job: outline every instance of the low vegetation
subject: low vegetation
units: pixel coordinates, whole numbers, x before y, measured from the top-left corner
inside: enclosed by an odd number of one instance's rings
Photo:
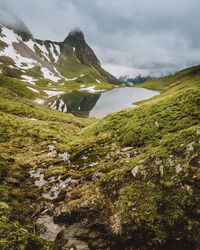
[[[191,78],[191,83],[187,74],[183,71],[177,74],[182,81],[179,85],[174,83],[174,87],[169,87],[176,76],[169,78],[163,78],[159,85],[159,80],[153,80],[157,89],[161,90],[165,80],[165,89],[170,89],[158,97],[154,97],[151,101],[142,102],[138,108],[112,114],[81,132],[64,140],[69,144],[72,156],[71,161],[78,167],[79,175],[92,182],[76,190],[72,198],[68,199],[67,204],[69,217],[75,214],[79,221],[80,215],[97,225],[103,225],[103,232],[111,230],[117,246],[119,237],[122,249],[130,247],[147,248],[194,249],[198,248],[200,243],[199,232],[199,194],[200,190],[199,181],[199,173],[200,149],[199,145],[200,135],[200,92],[198,88],[198,79]],[[185,71],[190,72],[194,73],[193,68]],[[82,159],[86,159],[83,163]]]
[[[122,111],[112,114],[101,120],[91,119],[79,119],[33,102],[34,98],[42,95],[42,85],[37,87],[41,94],[34,94],[27,88],[28,84],[1,75],[0,80],[0,178],[0,231],[1,235],[0,248],[5,249],[59,249],[60,245],[59,237],[53,242],[48,242],[40,238],[35,226],[35,218],[46,211],[53,214],[55,220],[69,225],[78,222],[85,222],[89,228],[97,228],[108,249],[118,249],[198,249],[200,245],[200,231],[199,227],[200,215],[200,174],[199,170],[200,164],[200,108],[199,67],[194,67],[165,78],[151,80],[139,86],[164,91],[159,95],[149,100],[137,103],[139,107]],[[79,183],[69,191],[63,189],[55,200],[51,203],[51,208],[41,207],[46,199],[42,196],[43,188],[34,185],[34,179],[30,177],[30,170],[35,167],[43,168],[45,181],[54,176],[61,176],[63,180],[70,178]],[[70,162],[62,160],[57,155],[64,152],[68,152]],[[88,83],[87,66],[79,72],[87,74],[80,79]],[[53,141],[57,154],[48,150]]]

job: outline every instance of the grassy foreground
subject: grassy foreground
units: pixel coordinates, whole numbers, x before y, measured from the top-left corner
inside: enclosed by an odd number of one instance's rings
[[[103,239],[108,242],[107,247],[113,249],[198,249],[200,245],[200,150],[200,94],[199,83],[200,69],[196,68],[188,69],[170,77],[154,80],[144,83],[143,87],[164,90],[162,94],[149,100],[138,103],[139,107],[112,114],[101,120],[87,119],[78,119],[33,103],[28,97],[19,97],[17,93],[3,85],[0,90],[0,131],[0,150],[1,154],[0,163],[0,176],[1,180],[0,193],[1,200],[0,205],[0,248],[9,249],[57,249],[58,245],[41,240],[34,232],[33,218],[42,199],[42,189],[35,186],[29,176],[28,171],[34,166],[53,165],[53,168],[45,170],[45,177],[60,175],[65,178],[70,176],[79,181],[79,185],[68,193],[63,190],[54,202],[54,208],[66,207],[61,213],[54,213],[55,219],[64,223],[86,221],[90,227],[97,227]],[[56,148],[58,152],[67,151],[70,155],[70,165],[62,162],[54,156],[48,152],[48,146],[53,141],[57,141]],[[30,120],[26,118],[34,118],[38,120]]]
[[[200,233],[199,229],[200,215],[200,187],[199,183],[200,177],[200,113],[199,66],[181,72],[171,77],[146,82],[143,86],[166,91],[150,100],[141,102],[138,108],[112,114],[81,132],[73,137],[65,138],[72,149],[74,144],[74,152],[72,152],[72,160],[79,170],[79,175],[91,180],[96,176],[99,176],[87,186],[76,190],[76,195],[67,201],[68,216],[76,214],[87,218],[95,224],[103,225],[104,231],[110,232],[117,242],[116,246],[121,244],[121,249],[144,248],[196,249],[200,246]],[[87,159],[84,163],[80,159]]]
[[[53,141],[60,141],[62,137],[70,134],[87,126],[93,122],[93,119],[76,119],[69,115],[60,112],[54,111],[47,107],[34,103],[31,99],[35,97],[23,84],[20,85],[19,81],[1,76],[0,81],[0,236],[0,249],[50,249],[47,243],[34,234],[35,229],[33,221],[33,218],[42,200],[41,194],[41,190],[34,185],[34,180],[30,178],[29,171],[35,166],[39,165],[38,158],[40,157],[48,164],[57,162],[58,167],[61,162],[48,152],[48,146]]]

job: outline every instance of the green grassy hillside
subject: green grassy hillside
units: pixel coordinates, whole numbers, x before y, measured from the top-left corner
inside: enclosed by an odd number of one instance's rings
[[[173,76],[160,79],[147,82],[144,86],[160,90],[169,89],[150,101],[143,102],[140,107],[112,114],[81,132],[65,139],[70,148],[72,162],[76,165],[79,177],[92,181],[87,187],[83,186],[75,190],[75,195],[66,203],[67,213],[60,215],[62,221],[69,220],[71,215],[79,220],[80,216],[86,218],[94,225],[100,225],[99,230],[106,232],[111,231],[115,242],[113,248],[121,245],[121,249],[128,247],[168,249],[193,249],[200,247],[199,229],[200,203],[199,196],[200,188],[199,184],[200,176],[199,169],[200,165],[200,148],[199,144],[200,136],[200,94],[197,67],[180,72]],[[85,158],[85,163],[80,159]],[[94,176],[98,176],[93,182]]]
[[[21,85],[17,87],[13,87],[17,81],[4,77],[0,78],[0,143],[0,176],[1,180],[0,191],[0,232],[2,236],[0,242],[0,248],[7,249],[60,249],[65,241],[65,233],[60,233],[54,242],[48,242],[39,238],[40,233],[37,229],[37,220],[39,216],[49,215],[53,216],[56,223],[64,223],[66,227],[79,225],[79,230],[74,237],[79,241],[86,242],[91,249],[105,248],[109,249],[196,249],[200,248],[200,184],[200,106],[199,67],[195,67],[179,72],[172,76],[146,82],[140,86],[163,91],[160,95],[148,100],[138,103],[139,107],[122,111],[109,115],[102,120],[90,119],[79,119],[34,103],[28,89]],[[51,200],[43,196],[44,187],[38,187],[34,185],[34,179],[30,177],[29,171],[35,167],[44,169],[44,179],[52,185],[50,177],[59,177],[63,180],[70,178],[78,185],[63,188],[56,199]],[[69,156],[69,161],[62,160],[58,155],[67,152]],[[48,149],[54,143],[56,153]]]
[[[183,88],[187,88],[191,87],[192,88],[196,87],[199,88],[200,86],[200,66],[193,66],[195,67],[188,68],[178,72],[175,74],[171,76],[159,78],[160,79],[154,79],[146,82],[139,85],[138,86],[156,90],[161,90],[161,91],[165,90],[169,90],[171,89],[173,91],[178,90]]]
[[[59,169],[63,163],[53,155],[49,154],[48,147],[53,141],[59,142],[63,137],[83,128],[94,122],[94,119],[78,119],[64,113],[54,111],[47,107],[37,104],[31,100],[35,97],[30,90],[26,88],[27,83],[23,83],[5,76],[0,76],[0,184],[0,232],[1,236],[0,243],[0,249],[49,249],[48,244],[33,233],[35,229],[32,218],[41,202],[41,190],[35,186],[33,180],[30,179],[29,171],[35,166],[38,165],[38,161],[46,162],[47,164],[56,164]],[[62,152],[60,146],[58,142],[58,152]],[[40,156],[42,160],[39,160]]]

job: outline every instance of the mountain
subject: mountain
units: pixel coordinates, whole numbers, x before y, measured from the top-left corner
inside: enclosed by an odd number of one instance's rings
[[[75,30],[63,43],[30,39],[26,41],[12,30],[1,25],[0,50],[0,163],[0,249],[109,249],[113,250],[118,249],[200,249],[200,106],[200,66],[189,68],[170,76],[151,80],[135,86],[158,90],[162,93],[150,99],[135,103],[137,107],[110,114],[100,120],[89,118],[81,119],[40,104],[47,98],[60,110],[73,107],[77,111],[91,108],[98,100],[100,94],[79,96],[76,90],[82,89],[82,84],[101,89],[108,89],[115,86],[108,84],[98,70],[100,66],[99,61],[85,43],[82,32]],[[63,92],[68,91],[72,99],[61,96],[55,100],[53,96]],[[67,102],[67,107],[62,103]]]
[[[70,32],[68,36],[64,41],[64,48],[66,45],[66,47],[70,46],[74,48],[76,56],[82,64],[94,67],[100,74],[102,76],[110,83],[115,84],[121,84],[121,82],[114,77],[103,69],[101,66],[100,62],[96,56],[93,51],[87,44],[85,41],[83,32],[81,30],[77,29],[76,29],[71,32]]]
[[[84,87],[93,86],[97,89],[110,89],[114,87],[110,84],[121,84],[120,81],[101,68],[101,65],[98,59],[92,50],[85,41],[83,33],[79,30],[72,31],[63,42],[59,42],[45,41],[34,39],[31,33],[24,24],[18,22],[18,26],[13,30],[11,26],[0,25],[0,70],[4,76],[14,78],[24,82],[28,83],[27,87],[32,88],[32,92],[37,93],[39,98],[44,99],[46,95],[45,91],[63,91],[77,89],[81,89],[82,84]]]

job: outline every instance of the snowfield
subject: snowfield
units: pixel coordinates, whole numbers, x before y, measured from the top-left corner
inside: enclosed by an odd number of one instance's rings
[[[57,108],[57,100],[56,100],[49,106],[53,109],[56,109],[63,112],[67,112],[68,108],[67,110],[67,105],[62,101],[64,100],[60,100]]]
[[[45,45],[41,45],[37,43],[36,42],[37,47],[41,50],[42,54],[46,59],[47,61],[51,62],[49,57],[49,53]]]
[[[0,36],[0,40],[6,43],[7,45],[12,46],[13,43],[18,43],[22,40],[20,36],[15,33],[13,33],[15,32],[3,26],[1,26],[2,32],[2,36]]]
[[[55,64],[58,60],[59,56],[56,55],[54,51],[54,48],[52,44],[50,44],[50,50],[53,57],[55,61]]]
[[[4,56],[12,58],[15,63],[16,67],[20,68],[21,69],[25,69],[25,70],[33,68],[36,64],[37,66],[37,61],[34,60],[29,58],[23,57],[19,54],[17,52],[12,46],[9,46],[4,49],[5,50],[0,51],[0,56]],[[23,65],[24,64],[26,65]]]
[[[59,55],[60,55],[60,46],[56,44],[54,44],[55,48]]]
[[[77,79],[79,77],[76,77],[71,79],[65,78],[63,78],[67,81],[73,81]]]
[[[28,42],[24,42],[31,50],[35,52],[34,46],[35,44],[32,40],[31,38]]]
[[[57,96],[58,95],[65,94],[65,92],[58,91],[54,91],[44,90],[44,91],[48,96],[49,97]]]
[[[90,86],[92,87],[82,88],[79,90],[84,90],[89,92],[92,93],[106,91],[104,90],[97,90],[93,89],[96,87],[94,86]]]
[[[38,98],[33,101],[39,104],[44,104],[44,100],[40,99],[38,99]]]
[[[38,119],[33,118],[23,117],[23,119],[29,119],[27,120],[37,121]]]
[[[33,85],[35,85],[35,82],[33,82],[38,80],[36,79],[35,79],[32,77],[26,75],[22,75],[21,78],[25,79],[21,81],[23,81],[27,82]]]
[[[6,43],[8,46],[1,51],[0,52],[0,56],[4,56],[12,58],[15,63],[16,67],[23,69],[30,69],[34,67],[37,63],[38,62],[34,60],[29,58],[23,57],[19,54],[17,52],[13,47],[13,43],[18,43],[23,40],[21,39],[22,38],[18,35],[13,31],[3,26],[1,26],[2,30],[2,36],[0,36],[0,40]],[[26,65],[23,65],[24,64]]]
[[[36,93],[39,93],[39,91],[33,88],[27,86],[27,88]]]
[[[41,68],[41,70],[44,76],[44,78],[51,80],[55,82],[57,82],[62,79],[60,78],[55,76],[51,71],[46,68]]]

